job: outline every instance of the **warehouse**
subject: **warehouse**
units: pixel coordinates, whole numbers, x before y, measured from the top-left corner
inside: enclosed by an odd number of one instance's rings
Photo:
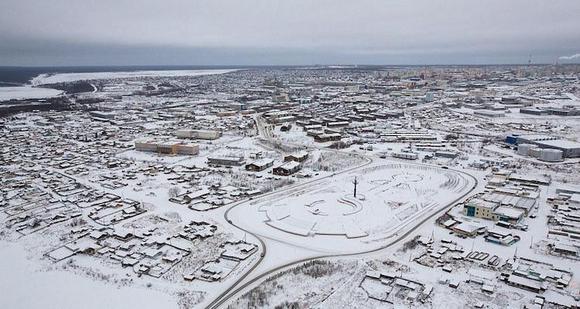
[[[534,280],[515,275],[511,274],[506,280],[507,284],[536,293],[540,293],[544,288],[542,285],[542,283]]]
[[[573,141],[561,139],[557,137],[545,135],[523,135],[521,136],[513,135],[506,137],[506,142],[512,144],[517,144],[519,145],[524,144],[535,145],[541,148],[548,149],[554,149],[562,151],[563,158],[575,158],[580,157],[580,143]]]
[[[525,212],[522,210],[510,207],[504,206],[500,206],[494,210],[494,217],[495,221],[500,221],[509,223],[514,224],[519,222],[524,216]]]
[[[545,135],[533,134],[529,134],[527,135],[516,135],[508,136],[507,140],[509,144],[511,140],[515,142],[512,143],[519,144],[536,144],[536,142],[551,140],[553,140],[557,139],[556,137]]]
[[[524,211],[526,215],[530,213],[536,203],[536,199],[528,197],[504,193],[495,191],[497,192],[491,192],[484,195],[483,198],[484,200],[501,205],[510,206]]]
[[[542,148],[556,149],[562,151],[563,157],[566,158],[576,158],[580,157],[580,143],[572,141],[560,139],[553,140],[548,140],[538,141],[534,143]]]

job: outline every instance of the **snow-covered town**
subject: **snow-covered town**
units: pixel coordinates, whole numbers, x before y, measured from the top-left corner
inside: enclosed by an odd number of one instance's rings
[[[68,308],[74,305],[93,308],[376,308],[381,307],[444,308],[579,308],[580,292],[580,65],[548,65],[542,66],[388,67],[372,66],[256,68],[44,74],[35,77],[29,86],[0,88],[0,212],[1,308]]]

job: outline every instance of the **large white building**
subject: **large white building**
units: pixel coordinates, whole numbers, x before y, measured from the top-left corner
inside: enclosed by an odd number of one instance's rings
[[[187,129],[183,129],[181,130],[177,130],[176,133],[176,137],[181,138],[203,139],[206,140],[214,140],[220,138],[222,135],[220,131],[210,130],[197,130]]]

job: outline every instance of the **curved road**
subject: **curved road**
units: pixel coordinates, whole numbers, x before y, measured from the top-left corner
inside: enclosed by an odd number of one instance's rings
[[[252,279],[240,286],[237,286],[260,265],[267,253],[267,248],[265,242],[257,235],[237,225],[228,218],[229,212],[234,208],[250,201],[242,201],[229,207],[224,214],[225,220],[231,225],[255,237],[261,244],[263,250],[260,254],[259,260],[235,282],[214,299],[206,308],[218,308],[227,302],[241,291],[253,284],[281,270],[306,262],[319,259],[339,257],[352,257],[371,254],[384,250],[391,247],[401,241],[434,216],[452,207],[453,205],[462,200],[474,191],[478,185],[478,180],[474,176],[459,170],[449,169],[470,177],[474,180],[474,185],[470,190],[448,204],[447,206],[443,207],[419,221],[412,227],[404,233],[400,235],[396,234],[397,238],[387,244],[374,249],[353,253],[349,253],[322,255],[298,260],[274,268]],[[278,191],[272,191],[258,198],[260,200],[275,194],[279,194],[297,187],[321,181],[339,174],[345,173],[367,166],[373,162],[373,158],[363,155],[368,161],[365,163],[333,174],[306,182],[297,184]],[[412,221],[398,228],[399,230],[408,226]],[[338,150],[333,151],[340,152]]]
[[[397,238],[385,245],[374,249],[353,253],[322,255],[314,257],[302,259],[285,264],[272,269],[258,276],[238,287],[237,286],[241,282],[260,264],[265,256],[267,249],[262,239],[258,236],[234,224],[231,220],[227,218],[229,211],[242,203],[232,206],[225,212],[224,216],[228,222],[237,228],[246,232],[252,235],[258,239],[262,245],[263,251],[259,261],[247,272],[231,286],[220,294],[216,299],[207,306],[207,308],[218,308],[224,304],[244,289],[260,280],[266,278],[272,274],[287,268],[310,261],[320,259],[338,257],[352,257],[371,254],[387,249],[398,243],[412,233],[430,219],[435,216],[447,210],[458,202],[462,200],[473,192],[479,184],[477,179],[471,175],[462,171],[453,170],[470,177],[474,180],[474,185],[470,190],[448,204],[447,206],[443,207],[419,221],[411,228],[401,235],[396,234]],[[370,161],[362,165],[344,171],[340,173],[348,172],[362,167],[372,163],[372,159]],[[298,185],[303,185],[322,180],[328,177],[333,177],[331,175]],[[285,190],[273,192],[269,194],[284,192]],[[409,223],[399,228],[404,229]],[[286,188],[286,190],[293,189],[296,185],[290,188]]]
[[[283,188],[282,190],[273,191],[265,194],[254,200],[245,200],[237,203],[229,207],[224,214],[224,218],[226,222],[244,232],[251,235],[259,241],[263,249],[263,250],[258,261],[231,286],[220,294],[214,301],[207,306],[207,308],[217,308],[226,300],[228,300],[231,296],[223,298],[252,272],[256,269],[263,260],[267,252],[267,247],[263,240],[256,234],[237,225],[231,220],[228,217],[229,212],[235,207],[239,206],[245,203],[254,202],[268,197],[275,194],[279,194],[296,188],[302,186],[318,182],[331,177],[358,169],[373,163],[372,158],[363,156],[368,161],[360,165],[329,175],[302,183]],[[253,278],[251,282],[256,282]],[[261,278],[261,276],[256,278]]]

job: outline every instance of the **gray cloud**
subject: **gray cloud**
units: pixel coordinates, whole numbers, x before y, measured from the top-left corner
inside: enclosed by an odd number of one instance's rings
[[[357,1],[335,0],[170,0],[166,1],[148,0],[135,1],[123,0],[54,0],[48,1],[26,0],[2,0],[0,4],[0,57],[1,65],[157,64],[258,64],[391,63],[395,64],[468,63],[525,63],[531,53],[535,62],[554,62],[560,55],[576,53],[580,48],[580,0],[494,0],[478,1],[456,0],[361,0]]]

